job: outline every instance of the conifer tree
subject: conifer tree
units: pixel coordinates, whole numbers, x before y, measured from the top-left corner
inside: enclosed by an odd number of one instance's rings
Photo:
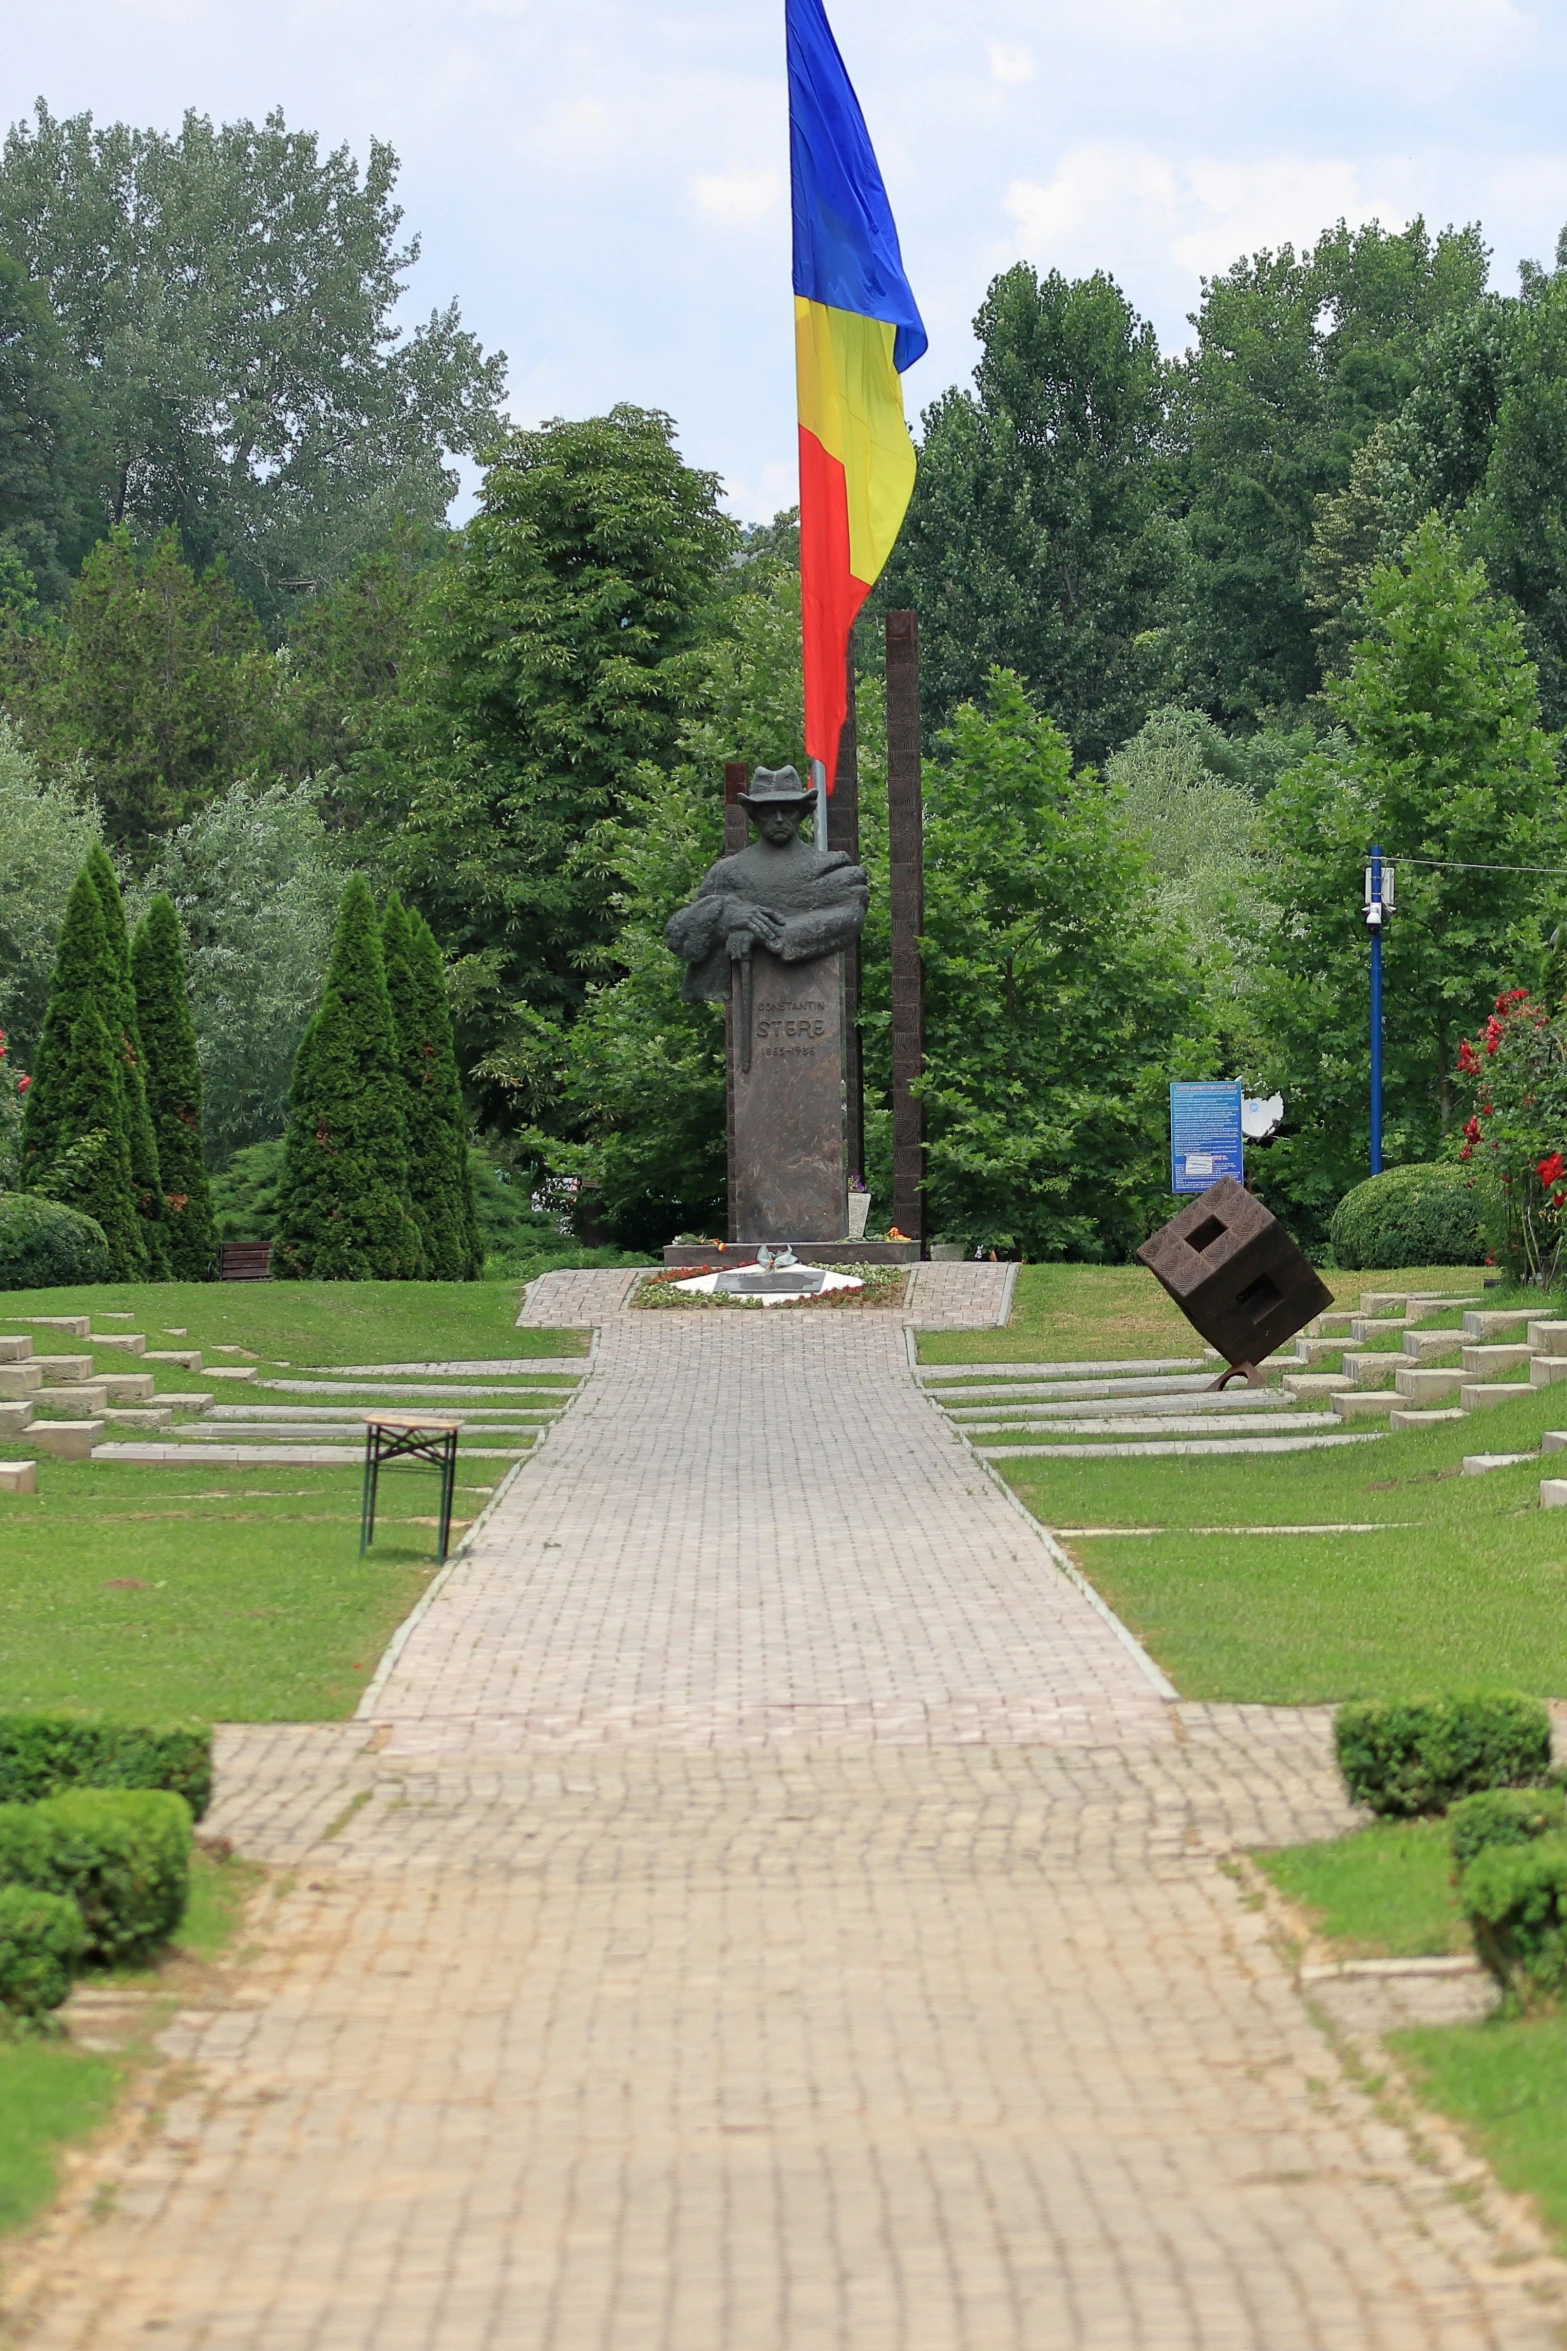
[[[355,874],[344,891],[324,994],[298,1051],[292,1083],[273,1270],[277,1276],[325,1280],[417,1278],[423,1271],[423,1251],[408,1197],[408,1166],[398,1049],[374,904],[364,877]]]
[[[92,875],[103,910],[108,964],[113,972],[112,993],[98,1005],[120,1054],[125,1105],[125,1131],[130,1157],[134,1205],[144,1222],[148,1279],[165,1281],[172,1274],[166,1232],[166,1210],[154,1130],[145,1083],[145,1070],[131,970],[129,933],[118,878],[108,852],[100,840],[89,853],[86,870]]]
[[[118,987],[99,888],[89,862],[77,873],[61,928],[47,1008],[24,1113],[22,1140],[22,1185],[96,1217],[109,1238],[111,1278],[141,1280],[147,1276],[146,1226],[136,1212],[126,1123],[123,1066],[105,1010],[118,1010]]]
[[[169,1258],[173,1279],[197,1281],[214,1278],[216,1267],[216,1234],[202,1142],[202,1088],[178,917],[169,896],[157,895],[138,927],[132,944],[131,961],[139,1034],[145,1057],[145,1081],[163,1190]]]
[[[404,908],[396,892],[389,898],[382,928],[388,988],[397,1028],[407,1130],[410,1198],[424,1246],[426,1276],[438,1279],[475,1279],[483,1264],[467,1154],[466,1122],[438,946],[424,918]]]

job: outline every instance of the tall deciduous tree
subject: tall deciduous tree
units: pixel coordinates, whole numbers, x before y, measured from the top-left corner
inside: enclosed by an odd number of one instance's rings
[[[920,609],[926,719],[935,731],[960,701],[979,693],[992,663],[1015,669],[1085,757],[1101,757],[1140,723],[1161,680],[1165,656],[1159,625],[1181,563],[1179,538],[1163,511],[1168,492],[1165,421],[1167,374],[1152,329],[1103,273],[1075,282],[1019,264],[995,280],[974,323],[983,348],[972,395],[953,389],[927,411],[915,498],[879,600]]]
[[[383,808],[399,828],[394,854],[405,891],[425,911],[466,985],[465,1058],[472,1062],[501,1036],[508,1006],[522,999],[542,1015],[571,1016],[614,929],[601,829],[617,817],[639,761],[669,761],[703,671],[695,655],[706,616],[721,588],[739,533],[717,508],[717,477],[689,468],[676,452],[668,417],[621,405],[606,416],[512,435],[489,470],[480,508],[437,581],[396,725],[386,745]]]
[[[59,602],[72,571],[99,527],[85,461],[86,400],[43,288],[32,282],[14,257],[0,248],[0,546],[45,604]]]
[[[1354,452],[1378,424],[1395,416],[1417,380],[1422,348],[1432,328],[1469,310],[1483,292],[1487,258],[1478,230],[1446,231],[1434,239],[1419,218],[1401,233],[1339,225],[1307,252],[1260,252],[1205,283],[1194,350],[1182,370],[1174,421],[1184,460],[1191,567],[1181,628],[1183,678],[1192,695],[1222,719],[1252,720],[1304,705],[1321,681],[1301,574],[1320,496],[1345,488]]]
[[[85,764],[100,802],[106,833],[116,847],[144,858],[167,827],[185,820],[246,767],[266,737],[275,685],[273,666],[254,616],[219,566],[199,578],[183,560],[175,534],[165,533],[144,557],[121,526],[90,554],[72,591],[60,634],[13,639],[0,689],[25,739],[52,762],[79,759]]]
[[[216,1234],[202,1142],[202,1089],[178,918],[169,897],[159,894],[139,923],[132,944],[132,970],[138,1025],[166,1216],[165,1234],[172,1278],[197,1282],[213,1278],[216,1270]]]
[[[395,154],[376,141],[362,170],[345,147],[323,154],[313,134],[289,130],[281,114],[218,126],[192,111],[175,135],[52,115],[40,104],[34,122],[14,125],[0,154],[0,241],[45,289],[81,384],[91,384],[92,459],[106,520],[129,523],[140,539],[173,525],[198,569],[222,555],[272,631],[304,595],[338,577],[401,515],[439,522],[457,486],[449,456],[477,453],[495,434],[505,361],[484,356],[450,304],[405,336],[393,319],[420,247],[399,241]]]
[[[926,1076],[930,1222],[935,1233],[1024,1252],[1029,1258],[1122,1258],[1147,1232],[1168,1192],[1164,1113],[1169,1078],[1207,1074],[1211,1056],[1206,1017],[1181,934],[1159,919],[1143,855],[1118,822],[1115,801],[1091,770],[1075,771],[1061,731],[1033,707],[1017,678],[995,672],[982,706],[964,705],[926,777]]]
[[[323,990],[345,877],[338,845],[321,821],[318,790],[312,784],[258,786],[238,783],[165,841],[145,879],[149,897],[163,889],[173,898],[185,939],[203,1084],[209,1165],[220,1169],[236,1149],[282,1136],[296,1049]]]
[[[290,1103],[273,1270],[276,1277],[336,1280],[416,1278],[425,1268],[419,1231],[410,1207],[403,1079],[374,903],[364,877],[355,874],[344,891],[323,1000],[299,1048]]]
[[[136,1205],[127,1108],[126,1069],[120,1026],[120,979],[98,880],[90,861],[82,867],[73,886],[61,928],[49,1001],[24,1113],[21,1160],[22,1184],[97,1218],[109,1242],[111,1276],[119,1280],[144,1280],[148,1274],[147,1226]]]
[[[1453,1117],[1452,1076],[1459,1042],[1505,986],[1539,982],[1547,965],[1546,940],[1567,903],[1560,881],[1500,869],[1560,865],[1553,744],[1539,726],[1536,680],[1516,616],[1490,592],[1482,566],[1465,564],[1454,531],[1432,517],[1411,536],[1402,561],[1378,566],[1364,591],[1369,627],[1346,678],[1329,683],[1328,702],[1350,732],[1280,780],[1267,803],[1262,829],[1282,918],[1269,939],[1262,1008],[1273,1061],[1263,1077],[1283,1090],[1297,1131],[1271,1150],[1265,1180],[1308,1230],[1366,1170],[1368,968],[1361,873],[1374,842],[1396,860],[1398,905],[1386,936],[1385,1145],[1390,1162],[1433,1158]]]

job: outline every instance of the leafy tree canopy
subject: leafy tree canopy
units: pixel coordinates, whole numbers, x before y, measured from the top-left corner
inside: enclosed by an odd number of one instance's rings
[[[1361,873],[1373,842],[1396,862],[1398,906],[1386,938],[1385,1142],[1390,1161],[1435,1159],[1453,1119],[1452,1075],[1460,1040],[1504,988],[1540,979],[1564,893],[1548,876],[1492,869],[1559,865],[1554,742],[1540,729],[1536,678],[1516,616],[1489,589],[1482,566],[1466,564],[1454,530],[1431,517],[1412,535],[1401,561],[1377,566],[1365,590],[1369,626],[1347,677],[1329,684],[1328,701],[1348,732],[1281,779],[1267,802],[1261,830],[1282,919],[1272,937],[1258,1001],[1271,1055],[1265,1079],[1283,1090],[1299,1131],[1272,1148],[1266,1178],[1309,1231],[1366,1170],[1368,962]]]
[[[72,590],[60,631],[11,637],[2,683],[6,706],[28,742],[52,765],[79,760],[91,778],[111,843],[135,857],[145,859],[166,827],[187,819],[261,752],[271,725],[276,676],[255,617],[219,562],[199,578],[184,561],[175,532],[167,530],[144,555],[121,524],[93,550]]]
[[[1076,282],[1020,264],[994,280],[974,324],[982,346],[973,395],[953,388],[927,411],[915,498],[879,597],[881,606],[919,609],[926,718],[934,732],[961,699],[977,694],[992,663],[1014,668],[1058,719],[1082,756],[1100,757],[1137,726],[1160,679],[1163,650],[1156,623],[1179,566],[1180,545],[1165,516],[1167,371],[1152,330],[1102,272]]]
[[[1379,423],[1396,415],[1417,381],[1422,350],[1432,329],[1471,310],[1484,291],[1487,256],[1478,229],[1446,230],[1433,239],[1419,217],[1401,232],[1339,224],[1307,251],[1260,252],[1204,284],[1195,348],[1182,367],[1174,423],[1184,454],[1191,559],[1181,671],[1189,695],[1221,717],[1258,721],[1274,710],[1299,710],[1321,682],[1301,574],[1320,495],[1346,487],[1354,452]]]
[[[88,454],[103,517],[147,539],[172,526],[197,568],[226,557],[236,582],[274,632],[304,594],[335,579],[401,515],[439,522],[457,486],[449,456],[478,451],[495,436],[505,359],[484,356],[451,303],[405,337],[392,318],[419,250],[417,238],[400,245],[394,151],[373,140],[363,170],[344,146],[323,154],[314,134],[289,130],[281,113],[222,125],[191,111],[176,134],[53,116],[40,101],[34,121],[14,124],[0,153],[0,243],[46,293],[81,388],[91,387]]]
[[[717,508],[717,479],[682,462],[668,417],[622,405],[606,416],[512,435],[489,467],[480,509],[437,574],[403,693],[383,739],[382,819],[394,826],[393,860],[408,894],[429,917],[464,986],[463,1044],[471,1061],[500,1039],[510,1005],[522,999],[543,1016],[571,1016],[613,933],[612,882],[603,862],[603,828],[617,820],[641,762],[668,763],[704,680],[699,648],[717,602],[732,590],[737,529]]]

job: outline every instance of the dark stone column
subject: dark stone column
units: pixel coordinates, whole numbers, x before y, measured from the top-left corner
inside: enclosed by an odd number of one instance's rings
[[[911,610],[886,614],[886,698],[887,726],[893,1160],[892,1222],[911,1239],[925,1240],[925,1129],[923,1104],[912,1091],[923,1070],[924,1038],[923,968],[919,945],[924,918],[919,671],[917,617]]]
[[[731,1059],[731,1097],[734,1108],[735,1181],[731,1194],[734,1239],[742,1241],[840,1241],[847,1224],[842,1067],[842,958],[837,955],[789,965],[757,946],[751,956],[752,1034],[750,1070],[743,1070],[738,1049]],[[729,1018],[731,1038],[739,1046],[740,986],[737,970]]]
[[[864,1177],[864,1109],[861,1037],[859,1023],[861,947],[859,941],[844,952],[844,1076],[846,1103],[846,1146],[849,1170]],[[828,800],[828,849],[845,851],[857,864],[860,859],[856,708],[851,636],[848,666],[846,717],[840,738],[834,790]]]

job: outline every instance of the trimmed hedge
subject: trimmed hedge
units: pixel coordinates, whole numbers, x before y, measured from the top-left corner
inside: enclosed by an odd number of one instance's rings
[[[180,1795],[159,1791],[81,1789],[37,1803],[0,1806],[0,1881],[72,1899],[79,1909],[85,1933],[82,1955],[97,1964],[114,1965],[140,1958],[174,1931],[188,1898],[192,1839],[190,1809]]]
[[[109,1279],[110,1261],[108,1241],[101,1225],[91,1217],[50,1200],[26,1193],[0,1192],[0,1290],[18,1290],[96,1283]]]
[[[1454,1162],[1408,1164],[1367,1179],[1344,1194],[1331,1220],[1328,1237],[1339,1267],[1349,1270],[1485,1263],[1489,1247],[1479,1190],[1471,1170]]]
[[[1525,1845],[1489,1845],[1477,1855],[1460,1882],[1460,1901],[1470,1921],[1479,1954],[1508,1990],[1526,1999],[1557,1999],[1567,1990],[1567,1834],[1539,1838]]]
[[[167,1790],[183,1796],[196,1820],[202,1817],[211,1799],[212,1765],[210,1729],[163,1729],[60,1718],[0,1715],[0,1804],[32,1803],[78,1787]]]
[[[1567,1828],[1562,1789],[1501,1788],[1483,1791],[1459,1800],[1448,1818],[1449,1840],[1455,1867],[1461,1872],[1485,1849],[1498,1846],[1518,1847]]]
[[[1551,1763],[1551,1721],[1543,1702],[1518,1695],[1476,1693],[1421,1700],[1349,1702],[1339,1708],[1335,1728],[1338,1761],[1351,1797],[1381,1815],[1410,1816],[1443,1811],[1456,1800],[1479,1790],[1528,1785],[1543,1779]]]
[[[38,2017],[60,2005],[68,1993],[75,1968],[85,1945],[85,1930],[80,1911],[71,1899],[23,1886],[0,1884],[0,2011]]]

